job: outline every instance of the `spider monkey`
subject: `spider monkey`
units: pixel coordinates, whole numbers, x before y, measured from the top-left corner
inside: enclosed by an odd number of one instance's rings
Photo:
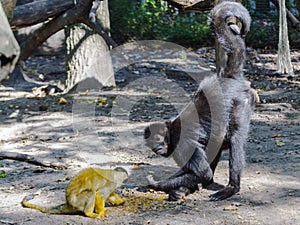
[[[243,38],[249,30],[251,18],[247,10],[240,3],[232,2],[222,2],[210,11],[211,26],[219,42],[224,49],[228,57],[224,74],[220,77],[214,75],[203,80],[200,84],[190,103],[175,118],[162,122],[153,123],[144,130],[144,137],[146,144],[154,152],[165,157],[171,156],[182,170],[165,181],[155,181],[151,175],[147,177],[149,183],[148,187],[169,193],[169,200],[176,200],[198,189],[198,184],[202,184],[203,188],[211,188],[216,187],[213,178],[214,172],[220,158],[222,150],[229,149],[229,184],[210,196],[211,201],[223,200],[239,192],[241,175],[245,162],[245,146],[250,123],[250,119],[256,100],[256,95],[243,74],[243,65],[245,58],[245,46]]]

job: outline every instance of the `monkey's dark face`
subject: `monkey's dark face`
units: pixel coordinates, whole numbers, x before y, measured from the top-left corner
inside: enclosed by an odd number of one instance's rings
[[[168,156],[168,131],[167,127],[165,123],[153,123],[155,124],[151,124],[148,128],[147,126],[144,133],[144,138],[146,142],[146,146],[150,148],[151,150],[157,154],[164,156]]]

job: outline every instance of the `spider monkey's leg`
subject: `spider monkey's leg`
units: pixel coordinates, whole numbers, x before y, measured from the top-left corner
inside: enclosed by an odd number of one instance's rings
[[[219,189],[224,188],[224,185],[219,184],[214,182],[213,177],[211,180],[207,181],[203,181],[202,183],[202,187],[209,190],[221,190]],[[222,151],[220,150],[218,154],[217,154],[215,158],[210,164],[211,169],[214,175],[214,173],[221,156]]]
[[[168,192],[172,190],[174,190],[178,189],[182,187],[185,187],[191,190],[194,190],[198,188],[198,183],[202,182],[201,181],[201,179],[195,175],[191,173],[185,173],[180,176],[170,179],[163,181],[155,182],[157,181],[150,182],[149,187],[154,189],[157,190]]]
[[[238,192],[239,192],[240,188],[240,181],[242,172],[245,162],[244,150],[244,146],[247,135],[247,134],[243,132],[243,130],[238,129],[237,131],[233,132],[233,134],[230,140],[229,161],[229,171],[230,175],[229,180],[229,184],[218,192],[210,196],[210,200],[214,201],[223,200],[233,195]]]

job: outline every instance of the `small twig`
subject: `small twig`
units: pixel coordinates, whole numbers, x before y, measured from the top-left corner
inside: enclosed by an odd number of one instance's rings
[[[6,225],[13,224],[11,225],[16,224],[16,222],[8,220],[8,219],[5,218],[0,220],[0,224],[8,224]]]
[[[67,26],[74,25],[74,24],[82,22],[82,18],[87,19],[89,13],[92,6],[93,0],[77,0],[77,4],[75,6],[60,14],[38,28],[31,34],[28,37],[21,45],[21,53],[19,59],[24,61],[45,41],[53,34],[63,29]]]
[[[53,163],[46,161],[41,161],[37,159],[32,156],[26,154],[11,152],[0,152],[0,160],[6,159],[19,161],[28,163],[39,166],[48,167],[50,168],[62,170],[67,168],[67,165],[66,165],[59,163]]]
[[[19,65],[22,69],[22,70],[28,74],[30,74],[38,78],[43,81],[44,79],[44,75],[39,73],[36,71],[30,68],[29,68],[26,66],[24,61],[19,61]]]

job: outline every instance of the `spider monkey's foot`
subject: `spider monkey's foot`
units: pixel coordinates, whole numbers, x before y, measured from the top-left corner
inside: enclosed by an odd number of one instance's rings
[[[220,190],[224,188],[224,185],[216,183],[212,180],[210,182],[202,183],[202,187],[205,189],[209,190],[216,191]]]
[[[208,167],[204,172],[202,178],[201,177],[201,182],[202,184],[206,184],[206,183],[208,184],[213,182],[213,173],[210,167]]]
[[[176,201],[182,199],[186,196],[192,192],[187,188],[185,187],[181,187],[178,189],[169,191],[169,196],[168,201]]]
[[[217,201],[226,199],[230,197],[236,193],[239,192],[239,187],[236,187],[229,185],[227,186],[221,190],[214,194],[210,195],[210,201]]]

